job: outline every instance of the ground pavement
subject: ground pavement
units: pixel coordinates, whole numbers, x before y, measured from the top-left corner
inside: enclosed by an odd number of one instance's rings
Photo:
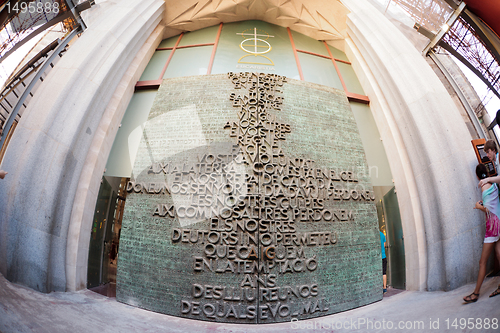
[[[449,292],[425,292],[405,291],[398,293],[391,291],[380,301],[363,307],[316,319],[276,324],[252,325],[225,324],[197,321],[159,314],[116,302],[115,298],[109,298],[89,290],[74,292],[55,292],[44,294],[10,282],[0,275],[0,333],[24,333],[39,332],[56,333],[60,332],[81,333],[132,332],[149,333],[164,332],[168,333],[191,332],[241,333],[246,332],[272,333],[315,332],[500,332],[500,296],[489,298],[488,296],[500,282],[500,277],[487,278],[483,284],[480,298],[476,303],[463,304],[462,297],[472,292],[474,285],[470,284]]]

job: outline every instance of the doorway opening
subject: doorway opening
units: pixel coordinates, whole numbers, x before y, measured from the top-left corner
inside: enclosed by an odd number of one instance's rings
[[[374,187],[375,194],[377,192],[377,203],[376,205],[380,231],[386,236],[386,245],[385,250],[387,258],[387,281],[388,291],[386,296],[390,296],[401,291],[406,289],[406,277],[405,272],[406,270],[404,244],[404,238],[398,201],[395,187],[383,186]]]
[[[99,190],[92,226],[89,248],[87,283],[88,289],[109,297],[116,297],[116,278],[117,264],[119,252],[119,244],[123,214],[126,197],[126,185],[129,178],[114,177],[104,176],[101,181],[101,186]]]

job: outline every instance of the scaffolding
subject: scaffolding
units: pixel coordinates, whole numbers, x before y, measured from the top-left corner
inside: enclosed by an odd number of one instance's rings
[[[78,14],[93,5],[94,1],[58,0],[12,0],[0,5],[0,62],[11,54],[30,39],[58,23],[62,23],[63,28],[66,33],[64,38],[55,40],[37,54],[8,79],[0,93],[0,162],[7,143],[26,107],[47,74],[59,59],[65,53],[69,43],[76,35],[85,29],[85,25]]]
[[[11,0],[2,5],[0,15],[0,61],[2,61],[30,39],[51,26],[60,22],[64,22],[62,24],[64,31],[72,31],[77,25],[74,19],[69,12],[70,8],[65,0],[34,0],[30,1],[22,0]]]
[[[432,40],[426,52],[442,47],[465,65],[482,80],[495,95],[500,98],[500,53],[491,43],[490,38],[499,38],[494,33],[490,34],[485,33],[484,30],[490,30],[488,26],[467,9],[463,2],[458,0],[389,0],[387,7],[392,2],[405,11],[415,22],[415,28],[424,35]]]
[[[444,36],[439,45],[446,49],[456,57],[463,62],[466,61],[470,68],[485,81],[489,88],[499,96],[500,84],[499,80],[500,76],[500,66],[499,59],[495,53],[477,33],[477,28],[473,26],[462,16],[460,16],[448,33]]]
[[[389,0],[389,5],[391,1],[396,4],[406,12],[419,26],[423,26],[435,34],[440,30],[442,25],[447,21],[453,12],[453,8],[448,5],[446,1],[440,0]]]

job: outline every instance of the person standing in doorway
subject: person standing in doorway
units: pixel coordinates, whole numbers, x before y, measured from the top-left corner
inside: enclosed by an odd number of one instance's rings
[[[387,260],[385,251],[386,239],[385,235],[380,230],[381,250],[382,259],[383,279],[383,293],[385,294],[387,291],[387,274],[386,276],[387,270]]]
[[[500,219],[499,221],[500,211],[499,192],[497,187],[495,184],[486,183],[481,187],[482,195],[482,201],[478,201],[475,205],[474,209],[478,209],[484,212],[486,216],[486,224],[484,240],[479,266],[478,276],[476,286],[473,292],[469,295],[464,297],[463,299],[465,303],[470,303],[478,301],[481,286],[485,278],[487,262],[493,250],[496,250],[497,257],[500,261]],[[487,172],[487,168],[483,163],[476,166],[476,174],[479,180],[486,178]],[[490,297],[497,295],[499,288],[490,295]]]
[[[500,165],[498,149],[496,144],[494,140],[487,140],[483,148],[484,151],[490,160],[490,161],[494,163],[496,171],[498,175],[493,177],[487,177],[479,180],[478,187],[482,189],[484,185],[488,183],[492,184],[496,183],[497,188],[500,184]],[[500,285],[498,285],[497,289],[489,296],[492,297],[500,294]],[[497,251],[497,258],[500,262],[500,256]]]

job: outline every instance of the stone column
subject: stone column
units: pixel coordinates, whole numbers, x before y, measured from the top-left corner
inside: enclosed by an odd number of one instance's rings
[[[472,208],[480,196],[474,170],[477,163],[470,141],[471,137],[457,108],[443,85],[420,53],[395,26],[366,0],[341,0],[351,12],[348,16],[347,26],[346,51],[361,82],[371,101],[371,108],[387,152],[398,195],[403,225],[405,245],[407,290],[451,290],[476,279],[477,265],[481,248],[484,217]]]
[[[124,0],[119,2],[109,1],[98,2],[84,17],[89,28],[75,42],[46,78],[29,104],[12,138],[2,164],[2,168],[9,171],[9,177],[2,182],[0,190],[0,272],[11,281],[23,284],[40,291],[45,292],[84,288],[86,279],[86,259],[88,255],[82,248],[88,248],[89,235],[84,235],[80,232],[91,229],[80,221],[92,222],[82,218],[82,192],[94,190],[95,196],[83,194],[84,205],[91,206],[88,201],[95,200],[103,167],[97,171],[88,167],[88,158],[98,156],[101,161],[107,159],[109,148],[96,151],[96,142],[103,141],[102,137],[112,138],[122,117],[110,117],[109,110],[114,108],[120,112],[125,109],[133,90],[134,78],[143,68],[137,62],[136,55],[141,52],[144,58],[149,54],[143,50],[147,40],[151,49],[155,47],[149,37],[156,34],[155,41],[161,36],[157,28],[164,12],[164,0],[148,0],[142,1]],[[82,265],[85,261],[85,278],[82,282]],[[81,180],[87,181],[82,187]]]

